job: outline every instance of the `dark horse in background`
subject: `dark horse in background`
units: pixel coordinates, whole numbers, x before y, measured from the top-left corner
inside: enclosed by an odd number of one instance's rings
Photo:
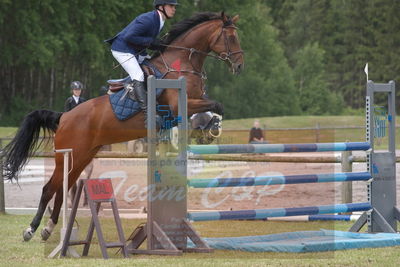
[[[39,135],[42,129],[47,135],[54,133],[54,149],[72,148],[73,152],[69,164],[72,168],[69,174],[69,189],[75,183],[81,173],[103,145],[111,144],[145,137],[147,132],[144,126],[144,113],[140,112],[126,121],[119,121],[113,113],[108,95],[92,99],[65,113],[56,112],[45,110],[36,110],[26,116],[12,142],[4,149],[3,154],[5,158],[5,179],[17,179],[20,170],[39,146]],[[234,74],[238,74],[244,66],[244,60],[235,24],[239,18],[238,16],[231,18],[222,13],[199,13],[174,25],[171,30],[164,39],[165,49],[158,55],[154,57],[149,61],[165,74],[165,79],[177,79],[179,75],[186,77],[187,83],[188,107],[188,116],[197,113],[210,111],[222,115],[223,109],[221,104],[205,97],[204,86],[205,73],[203,67],[206,57],[210,56],[225,61],[229,66]],[[63,157],[60,153],[55,155],[55,168],[50,180],[44,185],[38,209],[36,214],[29,226],[23,233],[24,240],[29,241],[39,226],[48,203],[55,193],[54,209],[48,222],[42,232],[42,239],[46,240],[51,234],[57,223],[63,199]],[[178,99],[176,90],[166,88],[158,99],[158,104],[169,105],[174,114],[177,114]],[[180,73],[169,66],[178,59],[182,60]]]

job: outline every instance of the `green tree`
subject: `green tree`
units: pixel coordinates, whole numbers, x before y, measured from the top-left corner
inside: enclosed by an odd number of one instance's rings
[[[324,55],[325,54],[324,50],[319,47],[318,43],[307,44],[304,48],[297,51],[296,55],[294,56],[296,65],[294,71],[294,75],[300,98],[300,104],[302,111],[306,114],[318,115],[327,114],[339,114],[343,107],[340,97],[329,91],[327,80],[325,76]]]
[[[400,55],[397,50],[400,46],[400,36],[399,32],[400,26],[400,19],[399,15],[400,7],[400,2],[393,0],[374,0],[369,2],[367,13],[369,23],[372,27],[371,32],[372,37],[370,49],[370,55],[367,61],[369,62],[370,70],[370,79],[379,82],[387,82],[390,80],[400,81]],[[397,90],[397,101],[400,101],[400,90]]]
[[[400,0],[254,0],[250,1],[236,0],[179,0],[180,4],[175,17],[165,23],[164,32],[175,22],[186,18],[199,11],[225,12],[230,15],[240,14],[238,30],[245,56],[245,71],[239,76],[233,78],[225,64],[210,59],[206,62],[208,94],[225,104],[227,118],[269,116],[297,114],[303,112],[316,114],[337,113],[344,101],[345,105],[352,108],[364,107],[365,81],[364,66],[367,61],[370,67],[370,79],[379,82],[397,80],[400,72],[398,48],[400,44],[400,19],[398,15],[400,8]],[[31,109],[43,108],[62,110],[63,103],[69,92],[69,83],[73,80],[80,80],[86,85],[85,96],[89,98],[98,95],[99,88],[110,78],[122,77],[126,75],[122,68],[113,68],[116,63],[110,52],[110,47],[102,40],[112,37],[139,14],[152,9],[152,0],[71,0],[67,1],[51,0],[0,0],[0,102],[0,124],[18,125],[24,115],[20,107]],[[313,99],[314,106],[306,101]]]
[[[261,1],[229,1],[229,5],[224,6],[222,2],[204,1],[200,0],[198,4],[200,8],[210,7],[215,11],[221,10],[225,7],[227,13],[231,15],[240,14],[240,19],[238,23],[238,30],[242,48],[245,53],[245,70],[237,77],[230,75],[226,65],[209,59],[206,66],[208,73],[208,92],[211,97],[220,101],[224,104],[227,118],[233,118],[286,115],[295,114],[300,111],[298,97],[295,91],[292,71],[289,67],[278,39],[278,32],[273,26],[268,7]]]

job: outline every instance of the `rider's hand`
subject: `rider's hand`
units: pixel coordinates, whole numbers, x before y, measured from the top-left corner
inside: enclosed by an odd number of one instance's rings
[[[161,50],[164,46],[162,45],[160,40],[159,39],[155,39],[150,45],[148,48],[151,50],[155,50],[157,51]]]

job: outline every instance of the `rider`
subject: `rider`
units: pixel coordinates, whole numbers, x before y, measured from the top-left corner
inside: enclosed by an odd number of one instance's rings
[[[147,119],[147,97],[146,88],[144,82],[144,75],[139,64],[143,60],[146,55],[146,48],[153,50],[160,50],[162,47],[157,37],[163,26],[166,19],[171,19],[174,15],[176,10],[177,0],[154,0],[153,5],[155,10],[142,14],[135,18],[133,21],[114,37],[105,41],[111,44],[111,51],[114,57],[121,65],[129,75],[132,81],[132,85],[135,97],[145,114],[145,126]]]

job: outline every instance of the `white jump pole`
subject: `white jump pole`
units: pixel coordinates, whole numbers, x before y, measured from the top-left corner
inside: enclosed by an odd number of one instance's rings
[[[56,150],[56,153],[63,153],[64,155],[64,159],[63,178],[63,224],[62,229],[65,229],[67,225],[68,207],[68,202],[67,204],[68,198],[68,186],[69,158],[69,153],[72,152],[72,149],[65,149],[61,150]]]
[[[61,252],[62,247],[65,234],[68,221],[67,222],[68,214],[68,187],[69,165],[69,153],[72,153],[72,149],[58,149],[60,150],[55,150],[55,153],[63,153],[64,157],[63,178],[63,223],[62,228],[60,232],[60,242],[56,248],[49,254],[48,258],[52,258],[60,252]],[[67,253],[74,257],[80,257],[80,256],[73,247],[68,247]]]

